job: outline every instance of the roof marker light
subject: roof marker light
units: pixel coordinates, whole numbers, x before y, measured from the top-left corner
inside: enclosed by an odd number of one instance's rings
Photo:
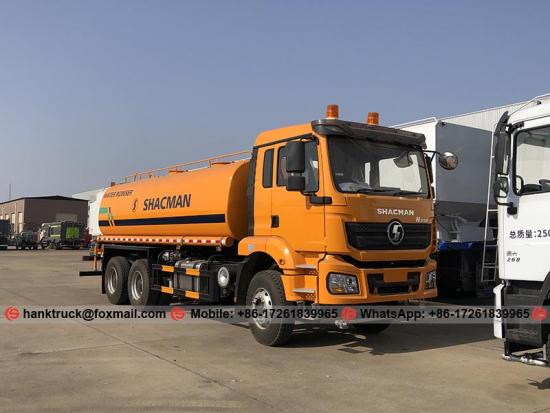
[[[326,110],[326,119],[338,119],[339,117],[339,106],[336,104],[328,104]]]
[[[379,113],[377,112],[368,112],[367,120],[367,124],[370,125],[379,125]]]

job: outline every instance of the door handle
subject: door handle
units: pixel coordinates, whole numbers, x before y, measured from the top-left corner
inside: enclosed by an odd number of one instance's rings
[[[274,228],[278,228],[279,226],[279,216],[277,215],[272,215],[271,218],[271,227]]]

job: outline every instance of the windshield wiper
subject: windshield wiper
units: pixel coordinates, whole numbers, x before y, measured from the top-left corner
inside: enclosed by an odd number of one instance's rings
[[[393,195],[398,194],[398,191],[390,189],[383,189],[369,188],[371,189],[366,188],[364,189],[359,189],[353,192],[358,193],[366,194],[371,193],[388,193]]]
[[[424,192],[412,191],[408,190],[400,190],[396,192],[395,195],[428,195]]]

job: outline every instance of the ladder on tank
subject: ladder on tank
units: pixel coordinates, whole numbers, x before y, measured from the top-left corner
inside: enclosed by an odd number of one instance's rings
[[[481,276],[480,280],[482,285],[491,283],[492,284],[498,279],[498,234],[495,232],[498,231],[498,207],[492,208],[491,203],[492,199],[491,194],[493,176],[493,171],[495,167],[495,137],[493,132],[491,138],[491,150],[489,168],[485,218],[481,272]],[[496,225],[492,224],[496,222]]]

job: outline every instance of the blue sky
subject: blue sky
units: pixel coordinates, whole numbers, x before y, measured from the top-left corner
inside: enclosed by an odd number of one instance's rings
[[[144,1],[30,1],[0,1],[0,200],[7,199],[9,182],[13,185],[12,197],[71,193],[102,187],[128,173],[248,148],[259,131],[322,117],[326,103],[339,103],[342,118],[361,121],[368,111],[380,111],[382,124],[389,125],[431,116],[455,114],[518,101],[549,91],[550,41],[550,2],[465,1]]]

